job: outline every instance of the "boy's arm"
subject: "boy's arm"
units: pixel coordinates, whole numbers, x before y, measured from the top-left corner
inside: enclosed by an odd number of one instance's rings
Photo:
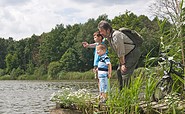
[[[109,64],[108,65],[108,78],[111,78],[112,71],[112,67],[111,63]]]
[[[91,44],[89,44],[86,42],[82,42],[83,46],[86,48],[95,48],[96,46],[96,44],[95,43]]]
[[[95,48],[96,46],[96,44],[94,42],[93,44],[89,44],[88,48]]]

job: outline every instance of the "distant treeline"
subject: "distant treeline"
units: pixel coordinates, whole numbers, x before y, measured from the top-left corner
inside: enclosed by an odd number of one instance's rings
[[[160,39],[161,35],[160,29],[158,25],[158,21],[157,17],[152,20],[150,20],[147,16],[143,15],[138,16],[130,12],[126,12],[126,13],[115,17],[114,19],[110,20],[106,14],[100,16],[96,19],[88,19],[87,23],[81,24],[77,24],[64,26],[63,24],[55,25],[57,26],[47,33],[43,33],[39,36],[33,34],[30,38],[27,38],[17,41],[10,37],[9,39],[0,38],[0,77],[9,75],[13,79],[17,79],[21,75],[35,75],[40,77],[45,76],[50,79],[58,79],[60,74],[63,72],[80,72],[89,71],[93,66],[93,57],[94,49],[87,49],[82,46],[81,42],[86,41],[93,44],[93,33],[98,30],[97,27],[98,23],[102,20],[107,20],[115,30],[121,27],[126,27],[135,30],[143,36],[144,42],[142,48],[142,56],[138,65],[139,68],[145,65],[146,59],[145,61],[146,56],[153,57],[157,57],[159,54]],[[117,58],[113,51],[109,47],[109,55],[114,68],[116,68]],[[171,26],[171,23],[166,23],[163,30],[169,30]]]

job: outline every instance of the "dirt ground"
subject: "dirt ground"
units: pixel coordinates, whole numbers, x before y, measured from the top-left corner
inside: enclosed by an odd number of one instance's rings
[[[77,110],[63,109],[57,109],[55,108],[50,110],[50,114],[83,114],[81,112]]]

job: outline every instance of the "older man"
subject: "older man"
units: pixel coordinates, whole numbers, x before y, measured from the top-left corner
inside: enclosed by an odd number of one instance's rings
[[[116,30],[113,30],[109,23],[105,21],[102,21],[98,24],[98,28],[100,32],[100,34],[107,38],[108,41],[112,49],[116,52],[119,59],[119,65],[117,71],[118,80],[120,85],[119,89],[122,90],[123,86],[129,86],[131,77],[132,74],[137,65],[139,59],[141,55],[140,48],[135,45],[134,44],[132,40],[127,36],[120,31]]]

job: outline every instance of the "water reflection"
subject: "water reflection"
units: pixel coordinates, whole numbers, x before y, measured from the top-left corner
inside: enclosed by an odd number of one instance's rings
[[[71,88],[80,89],[84,88],[89,89],[93,92],[97,92],[97,85],[95,81],[90,82],[70,81],[71,82],[63,81],[58,82],[38,81],[0,81],[0,114],[49,114],[49,109],[53,108],[55,105],[56,104],[50,101],[49,101],[51,94],[58,91],[60,88],[64,87]]]

